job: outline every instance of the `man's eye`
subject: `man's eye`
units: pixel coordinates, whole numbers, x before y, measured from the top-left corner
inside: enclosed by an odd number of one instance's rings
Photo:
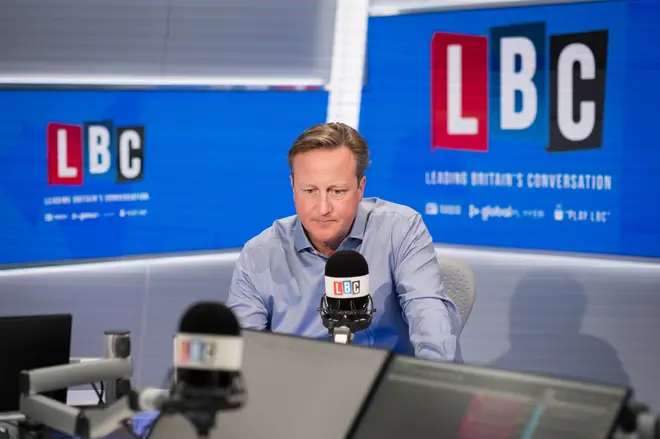
[[[306,193],[312,193],[313,191],[313,189],[303,189],[303,192]]]
[[[333,192],[337,195],[341,195],[345,193],[347,191],[343,190],[334,190]]]

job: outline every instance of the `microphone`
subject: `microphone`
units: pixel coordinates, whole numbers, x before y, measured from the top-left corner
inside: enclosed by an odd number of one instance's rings
[[[369,287],[369,270],[367,262],[361,254],[352,250],[342,250],[336,252],[329,257],[325,267],[325,293],[318,308],[323,324],[328,330],[329,336],[335,343],[348,344],[352,343],[355,333],[368,328],[371,324],[373,315],[376,310],[373,305]]]
[[[170,397],[161,408],[161,415],[182,414],[195,428],[199,436],[204,437],[215,427],[217,411],[240,409],[246,402],[246,392],[241,371],[243,352],[243,340],[239,323],[232,311],[221,303],[213,302],[199,302],[188,309],[181,319],[178,333],[174,338],[174,374],[175,380]]]

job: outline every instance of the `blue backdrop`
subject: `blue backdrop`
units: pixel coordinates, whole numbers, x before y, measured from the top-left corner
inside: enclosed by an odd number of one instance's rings
[[[654,20],[660,7],[655,1],[633,0],[550,6],[422,14],[370,19],[368,47],[368,76],[362,104],[360,128],[370,144],[373,162],[368,174],[367,194],[410,205],[423,213],[435,241],[458,244],[648,256],[660,256],[659,192],[660,155],[658,151],[656,102],[660,102],[660,83],[657,79],[660,39]],[[278,218],[294,213],[284,155],[301,130],[326,119],[327,93],[320,91],[64,91],[25,90],[0,92],[3,116],[0,120],[0,264],[25,263],[239,247]],[[492,27],[545,23],[546,35],[538,35],[539,26],[528,36],[546,48],[537,61],[542,74],[537,77],[539,112],[531,130],[512,132],[499,129],[498,98],[491,52],[488,61],[489,89],[486,95],[465,102],[465,108],[487,97],[490,111],[488,152],[472,152],[431,147],[431,40],[436,31],[491,37]],[[548,154],[551,90],[549,42],[552,35],[602,30],[608,31],[607,63],[602,148]],[[144,173],[141,181],[117,184],[113,175],[91,176],[84,159],[82,186],[48,185],[47,125],[57,123],[83,126],[86,122],[112,122],[114,127],[144,126]],[[548,182],[560,175],[590,180],[594,175],[609,183],[601,190],[534,187],[534,182]]]
[[[655,183],[660,171],[660,152],[657,148],[657,113],[655,109],[660,93],[660,82],[656,78],[660,40],[652,22],[660,6],[652,2],[612,1],[580,4],[421,14],[373,18],[369,25],[368,52],[369,71],[368,86],[363,95],[360,128],[370,143],[373,153],[373,165],[368,175],[368,185],[377,187],[379,196],[410,205],[425,214],[425,219],[435,241],[459,244],[648,256],[660,256],[659,188]],[[431,40],[436,31],[489,37],[489,92],[490,111],[487,152],[432,148],[431,99]],[[551,85],[549,40],[554,35],[603,30],[608,32],[603,140],[601,149],[548,153],[549,125],[557,121],[550,116]],[[539,109],[535,123],[526,131],[503,131],[499,123],[499,90],[495,88],[498,71],[493,62],[493,38],[506,32],[492,27],[545,23],[546,35],[538,35],[538,26],[529,33],[536,45],[545,40],[545,53],[539,51],[537,83]],[[551,187],[556,175],[568,182],[603,183],[602,189]],[[470,82],[477,76],[469,70],[477,64],[474,57],[464,61],[463,73]],[[464,106],[475,106],[483,96],[464,96]]]
[[[294,213],[286,162],[286,152],[297,135],[310,125],[326,121],[327,93],[320,91],[290,92],[282,91],[4,91],[0,93],[3,116],[0,120],[0,207],[0,264],[23,263],[234,247],[239,247],[278,218]],[[90,177],[86,157],[83,163],[85,176],[82,186],[51,186],[47,178],[47,127],[49,123],[82,124],[89,121],[111,121],[116,126],[144,125],[144,173],[142,181],[116,184],[114,175]]]

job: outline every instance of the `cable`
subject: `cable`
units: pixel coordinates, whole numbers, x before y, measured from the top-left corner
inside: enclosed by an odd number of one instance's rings
[[[90,383],[90,384],[94,390],[98,398],[97,406],[98,405],[103,405],[104,403],[104,394],[105,390],[103,381],[100,384],[100,390],[96,387],[95,383]]]

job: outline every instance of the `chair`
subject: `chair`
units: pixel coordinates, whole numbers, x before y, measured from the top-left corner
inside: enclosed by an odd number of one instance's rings
[[[444,256],[438,256],[438,260],[441,267],[444,290],[445,294],[452,300],[458,309],[461,322],[461,332],[472,310],[476,295],[476,285],[474,275],[470,267],[466,264],[456,259]]]

